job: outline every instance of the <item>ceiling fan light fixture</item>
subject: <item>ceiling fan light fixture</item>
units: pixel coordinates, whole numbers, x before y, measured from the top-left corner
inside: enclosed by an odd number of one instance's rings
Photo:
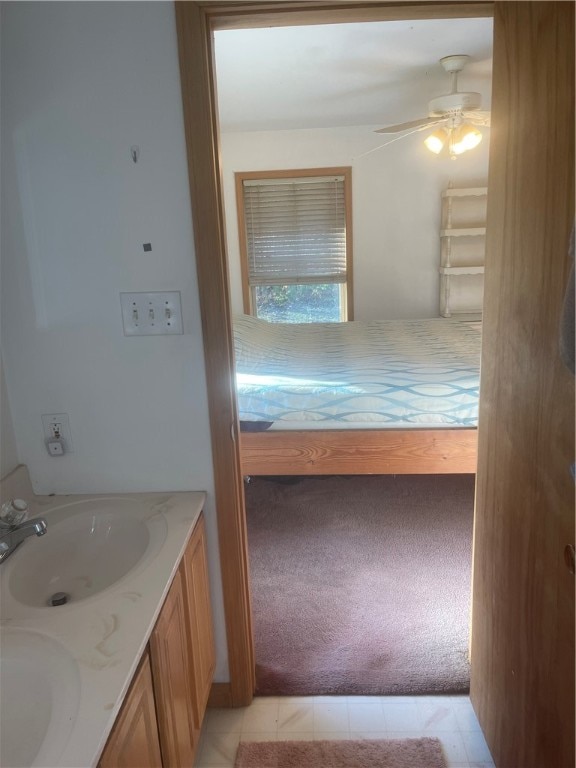
[[[450,158],[454,160],[460,155],[476,147],[482,141],[482,135],[475,125],[489,125],[489,113],[481,112],[481,94],[477,92],[458,90],[458,76],[470,58],[467,54],[444,56],[440,62],[445,71],[451,76],[452,86],[450,93],[444,94],[431,99],[428,104],[428,116],[378,129],[376,133],[393,134],[402,134],[386,142],[383,146],[423,130],[436,128],[424,141],[425,146],[434,154],[439,155],[445,147]]]
[[[427,137],[424,141],[425,146],[432,152],[436,154],[440,153],[444,146],[447,138],[447,134],[445,130],[441,128],[435,131]]]

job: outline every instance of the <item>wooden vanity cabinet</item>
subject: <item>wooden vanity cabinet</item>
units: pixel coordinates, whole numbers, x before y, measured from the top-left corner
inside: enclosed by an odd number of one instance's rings
[[[167,768],[189,768],[193,765],[215,665],[215,652],[210,604],[204,520],[200,515],[150,638],[148,650],[123,705],[99,764],[99,768],[144,768],[160,766]],[[142,674],[145,678],[147,709],[142,702],[144,682],[138,683]]]
[[[178,569],[150,640],[150,651],[152,663],[154,691],[156,698],[158,722],[163,763],[170,768],[188,768],[193,764],[196,745],[194,721],[194,698],[191,686],[192,649],[189,640],[190,634],[187,626],[188,614],[184,599],[181,570]]]
[[[162,763],[149,655],[145,652],[109,738],[99,763],[99,768],[161,768]]]
[[[180,568],[182,574],[185,600],[189,615],[188,625],[190,634],[191,660],[191,686],[194,699],[194,739],[197,743],[211,688],[216,660],[209,586],[206,548],[205,525],[202,516],[196,526],[184,555]]]

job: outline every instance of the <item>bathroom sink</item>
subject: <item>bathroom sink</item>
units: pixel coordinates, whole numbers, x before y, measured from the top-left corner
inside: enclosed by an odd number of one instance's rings
[[[0,742],[0,765],[7,768],[16,768],[22,766],[56,766],[73,729],[80,700],[80,678],[77,664],[67,650],[56,641],[44,634],[21,629],[3,628],[0,632],[0,707],[2,714],[2,738]]]
[[[166,535],[166,521],[161,514],[143,514],[140,505],[130,499],[107,498],[73,502],[48,511],[45,516],[48,523],[48,532],[40,538],[29,538],[10,558],[8,570],[8,590],[13,599],[22,604],[37,608],[77,602],[96,595],[113,586],[136,569],[144,566],[158,551]]]

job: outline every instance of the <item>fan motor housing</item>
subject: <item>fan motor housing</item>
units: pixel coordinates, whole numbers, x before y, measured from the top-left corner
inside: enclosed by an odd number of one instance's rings
[[[432,99],[429,103],[429,115],[432,117],[440,117],[449,112],[456,111],[469,111],[479,109],[481,105],[481,94],[476,92],[458,92],[445,95]]]

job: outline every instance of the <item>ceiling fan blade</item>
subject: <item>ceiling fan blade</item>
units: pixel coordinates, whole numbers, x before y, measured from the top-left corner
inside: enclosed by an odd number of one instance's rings
[[[409,129],[421,127],[424,128],[428,126],[435,125],[445,120],[441,118],[440,119],[436,118],[425,117],[416,120],[410,121],[400,124],[388,126],[374,131],[377,133],[389,134],[401,132]]]

